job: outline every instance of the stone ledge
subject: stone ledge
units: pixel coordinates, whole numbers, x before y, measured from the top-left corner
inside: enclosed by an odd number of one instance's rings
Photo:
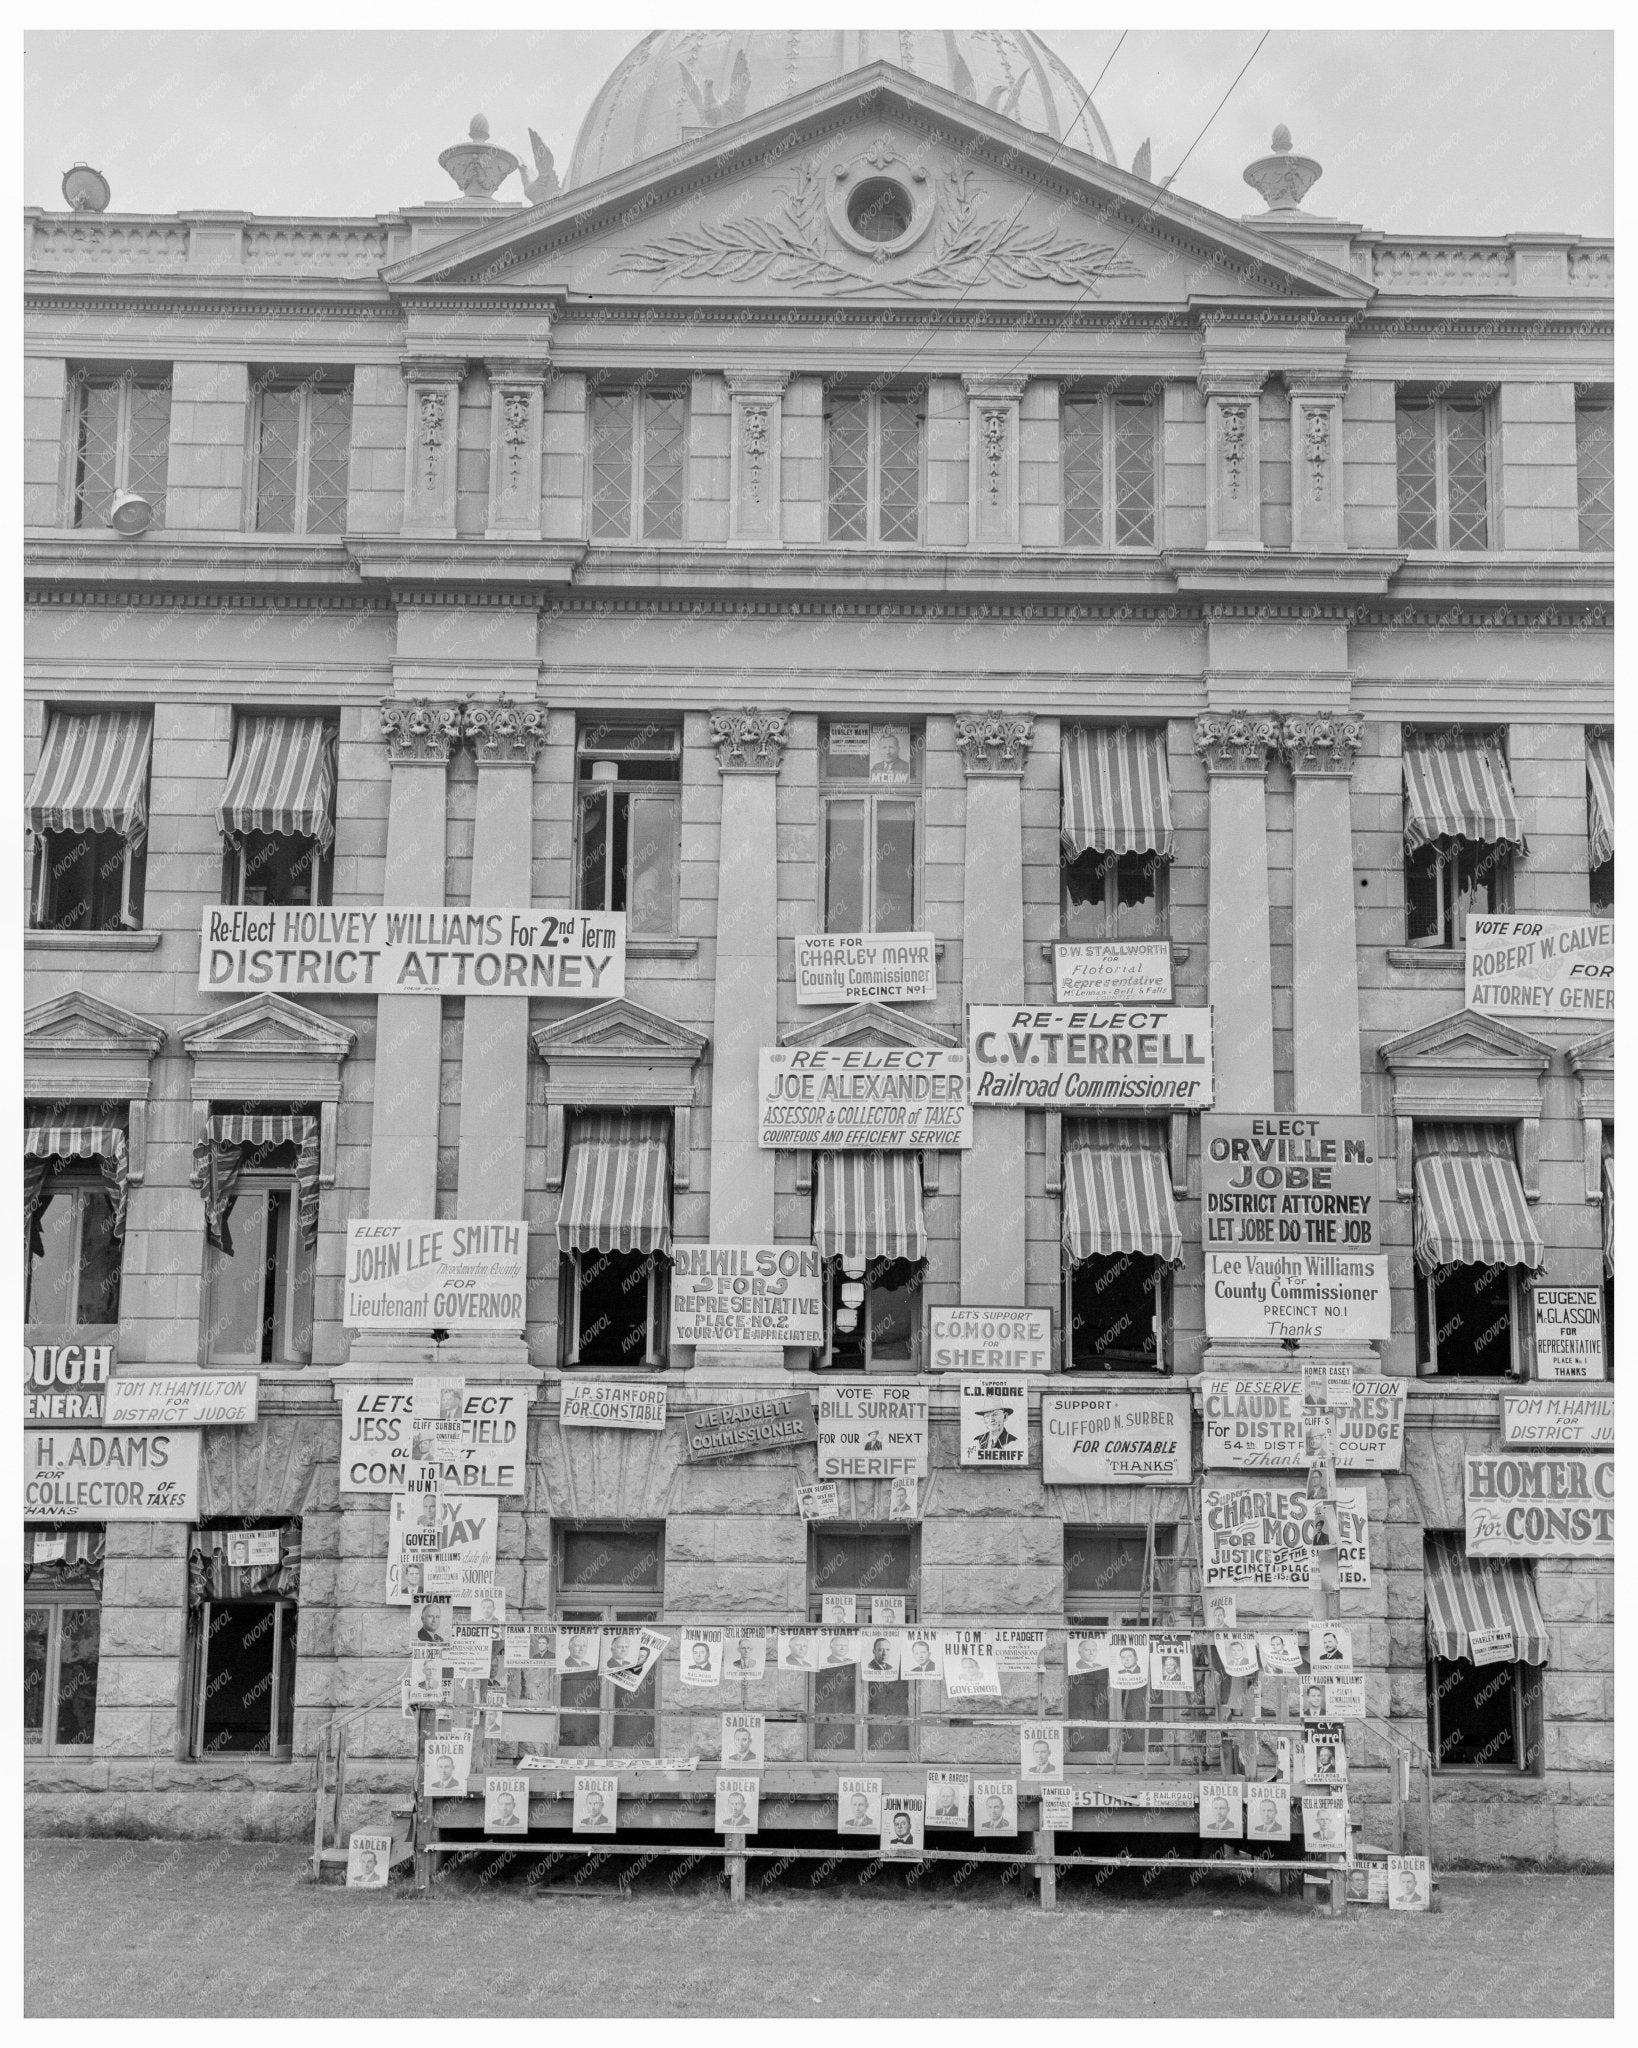
[[[50,930],[27,930],[24,935],[24,952],[77,952],[99,954],[158,951],[164,934],[155,931],[86,933],[82,934]]]
[[[656,936],[635,938],[627,936],[626,952],[628,959],[689,959],[697,957],[700,942],[697,938],[665,936]]]
[[[1464,954],[1456,949],[1437,948],[1389,947],[1386,952],[1389,965],[1398,969],[1429,971],[1448,969],[1453,979],[1460,982],[1464,974]]]

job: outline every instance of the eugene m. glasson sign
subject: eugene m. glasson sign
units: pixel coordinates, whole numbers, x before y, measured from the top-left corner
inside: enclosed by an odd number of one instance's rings
[[[211,907],[204,910],[198,987],[205,992],[276,990],[318,993],[552,997],[601,1001],[624,996],[626,928],[624,912],[374,907]]]

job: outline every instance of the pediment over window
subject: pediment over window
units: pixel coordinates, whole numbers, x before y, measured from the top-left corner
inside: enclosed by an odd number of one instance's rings
[[[566,1111],[573,1108],[618,1110],[668,1108],[672,1111],[672,1185],[680,1189],[689,1186],[692,1108],[698,1072],[709,1050],[709,1038],[676,1021],[621,997],[542,1026],[532,1034],[533,1047],[546,1068],[547,1142],[546,1185],[561,1185],[566,1141]]]
[[[298,1100],[339,1101],[341,1089],[340,1067],[356,1042],[356,1033],[282,996],[268,992],[247,999],[184,1028],[178,1035],[193,1064],[192,1095],[196,1105],[217,1098],[253,1099],[272,1102]]]
[[[1396,1191],[1402,1201],[1413,1197],[1413,1127],[1417,1120],[1503,1123],[1517,1125],[1519,1166],[1527,1198],[1534,1201],[1539,1195],[1539,1131],[1544,1080],[1554,1049],[1498,1020],[1465,1009],[1382,1044],[1377,1055],[1390,1075],[1395,1126]]]
[[[167,1042],[165,1029],[128,1009],[74,989],[26,1011],[24,1022],[24,1095],[35,1105],[77,1102],[124,1104],[127,1110],[128,1181],[140,1185],[145,1173],[146,1108],[151,1086],[151,1062]]]
[[[1566,1049],[1566,1060],[1578,1083],[1584,1132],[1584,1199],[1591,1204],[1603,1200],[1601,1161],[1604,1125],[1615,1117],[1614,1072],[1614,1031],[1609,1029]]]
[[[955,1050],[960,1042],[956,1036],[889,1006],[867,1000],[782,1034],[781,1043],[786,1046],[909,1046]]]

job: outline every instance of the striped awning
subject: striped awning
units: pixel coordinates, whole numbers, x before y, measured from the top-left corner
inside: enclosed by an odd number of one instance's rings
[[[1538,1269],[1545,1259],[1543,1243],[1530,1214],[1510,1142],[1505,1133],[1490,1126],[1431,1123],[1416,1125],[1413,1175],[1415,1199],[1414,1253],[1420,1271],[1431,1272],[1444,1265],[1502,1265]]]
[[[1494,735],[1439,731],[1426,733],[1405,732],[1403,746],[1403,768],[1406,799],[1405,843],[1412,849],[1453,837],[1484,844],[1508,843],[1524,847],[1522,822],[1503,753]]]
[[[240,721],[227,781],[216,814],[223,836],[234,842],[249,832],[313,838],[323,850],[333,841],[336,772],[332,736],[321,719],[278,715],[247,717]]]
[[[557,1229],[561,1251],[665,1253],[670,1250],[670,1115],[599,1113],[576,1117],[565,1168]]]
[[[1603,1132],[1601,1161],[1603,1262],[1606,1276],[1613,1277],[1615,1241],[1615,1178],[1613,1140],[1607,1125]]]
[[[26,820],[29,832],[116,832],[134,847],[142,845],[147,830],[147,796],[151,727],[147,711],[126,710],[89,713],[53,713],[26,801]]]
[[[920,1261],[927,1255],[919,1154],[913,1151],[856,1152],[817,1154],[812,1238],[822,1258],[840,1258],[851,1262],[881,1259]]]
[[[1586,760],[1589,801],[1588,826],[1590,864],[1595,867],[1614,857],[1615,842],[1614,820],[1615,810],[1613,752],[1614,736],[1609,728],[1588,728],[1586,734]]]
[[[1164,728],[1087,728],[1073,725],[1064,731],[1061,747],[1061,838],[1071,860],[1091,849],[1111,854],[1153,851],[1161,858],[1171,858],[1174,843]]]
[[[1429,1645],[1433,1655],[1449,1660],[1468,1658],[1470,1631],[1507,1627],[1513,1634],[1515,1660],[1537,1666],[1548,1662],[1548,1635],[1528,1566],[1510,1559],[1469,1559],[1462,1536],[1446,1533],[1429,1538],[1426,1566],[1426,1614]]]
[[[114,1126],[82,1124],[26,1127],[24,1134],[24,1220],[26,1252],[35,1257],[43,1252],[40,1220],[48,1195],[48,1181],[56,1165],[75,1160],[99,1161],[112,1206],[112,1234],[117,1238],[123,1236],[129,1195],[127,1132]]]
[[[1174,1265],[1181,1260],[1183,1236],[1172,1192],[1164,1123],[1141,1119],[1084,1119],[1066,1121],[1064,1128],[1062,1243],[1069,1262],[1127,1253],[1150,1254]]]
[[[298,1221],[302,1243],[310,1249],[316,1245],[319,1208],[320,1126],[317,1116],[298,1114],[257,1115],[223,1114],[208,1117],[204,1134],[195,1142],[191,1181],[204,1197],[207,1240],[228,1257],[234,1254],[228,1223],[242,1172],[262,1164],[270,1153],[288,1144],[297,1147],[296,1169]]]

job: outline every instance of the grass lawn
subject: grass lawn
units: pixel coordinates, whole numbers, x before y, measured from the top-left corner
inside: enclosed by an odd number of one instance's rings
[[[1082,1876],[1061,1881],[1058,1910],[1043,1914],[1024,1890],[987,1871],[962,1884],[907,1885],[905,1872],[879,1872],[862,1887],[848,1870],[815,1888],[801,1869],[765,1886],[753,1862],[748,1906],[732,1913],[705,1865],[671,1883],[676,1866],[654,1865],[622,1897],[605,1870],[576,1891],[568,1863],[537,1886],[487,1857],[449,1873],[426,1904],[396,1884],[386,1894],[310,1884],[298,1845],[31,1840],[25,1847],[26,2014],[42,2016],[704,2016],[1177,2015],[1608,2016],[1613,2004],[1613,1881],[1609,1876],[1444,1874],[1441,1913],[1423,1917],[1361,1908],[1334,1922],[1251,1884],[1120,1873],[1101,1886]]]

